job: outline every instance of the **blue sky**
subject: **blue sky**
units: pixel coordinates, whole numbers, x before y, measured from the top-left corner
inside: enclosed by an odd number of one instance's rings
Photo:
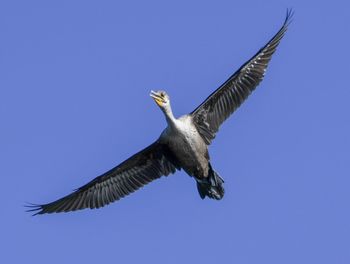
[[[2,189],[0,193],[2,204],[0,235],[1,263],[102,263],[112,261],[122,263],[294,263],[350,263],[350,217],[349,208],[350,144],[349,33],[348,3],[344,1],[177,1],[4,1],[0,2],[0,121],[0,150]],[[225,180],[226,195],[221,202],[200,199],[194,181],[183,172],[154,182],[129,197],[102,209],[32,217],[23,208],[24,202],[45,203],[63,196],[132,155],[155,140],[166,125],[162,114],[149,96],[149,90],[164,89],[170,94],[174,113],[179,116],[192,110],[263,45],[281,27],[288,6],[295,9],[294,21],[273,58],[264,80],[255,92],[224,125],[210,149],[213,166]]]

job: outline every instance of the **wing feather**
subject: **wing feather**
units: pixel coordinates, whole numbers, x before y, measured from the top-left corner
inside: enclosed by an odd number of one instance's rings
[[[265,74],[266,69],[271,58],[284,35],[291,21],[293,14],[293,10],[287,10],[287,14],[284,23],[280,29],[271,40],[225,82],[216,90],[200,105],[191,113],[193,119],[197,129],[207,144],[210,144],[222,123],[236,110],[258,85],[262,80]]]
[[[93,209],[102,207],[110,203],[118,200],[142,187],[148,183],[162,176],[166,176],[174,172],[180,168],[167,146],[158,141],[133,156],[111,170],[96,178],[67,196],[50,203],[41,205],[33,205],[30,210],[38,214],[65,212],[74,211],[89,208]]]

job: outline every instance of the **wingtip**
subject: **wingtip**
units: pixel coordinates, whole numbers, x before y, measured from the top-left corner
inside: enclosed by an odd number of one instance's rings
[[[284,25],[288,26],[293,20],[293,17],[295,12],[293,8],[287,8],[286,12],[286,16],[285,20]]]
[[[31,215],[33,216],[37,216],[35,215],[44,214],[42,205],[30,203],[27,203],[23,206],[26,208],[30,208],[25,211],[30,213],[35,212],[35,213]]]

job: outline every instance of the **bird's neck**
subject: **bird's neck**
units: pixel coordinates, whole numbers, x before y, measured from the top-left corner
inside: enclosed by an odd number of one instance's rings
[[[166,118],[166,120],[169,126],[175,126],[176,119],[173,114],[170,104],[169,104],[163,108],[162,109],[163,112]]]

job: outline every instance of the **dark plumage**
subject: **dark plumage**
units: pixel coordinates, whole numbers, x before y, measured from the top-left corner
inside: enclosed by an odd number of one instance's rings
[[[292,10],[288,10],[284,24],[271,40],[262,48],[248,61],[232,75],[200,105],[191,113],[197,128],[200,133],[205,139],[207,144],[210,144],[221,124],[236,110],[258,85],[262,80],[265,74],[266,69],[270,60],[286,31],[293,15]]]
[[[272,56],[285,33],[292,17],[292,11],[288,10],[284,24],[274,37],[224,83],[190,114],[176,119],[172,113],[169,96],[164,91],[150,92],[152,97],[165,115],[168,125],[157,141],[109,171],[100,176],[68,195],[51,203],[40,205],[32,205],[29,211],[33,211],[37,214],[74,211],[86,208],[100,208],[125,196],[135,191],[150,182],[162,176],[166,176],[173,173],[177,170],[183,169],[196,180],[199,194],[203,200],[206,196],[219,200],[224,196],[223,180],[212,168],[207,147],[215,137],[220,126],[241,104],[257,86],[263,78],[269,62]]]

